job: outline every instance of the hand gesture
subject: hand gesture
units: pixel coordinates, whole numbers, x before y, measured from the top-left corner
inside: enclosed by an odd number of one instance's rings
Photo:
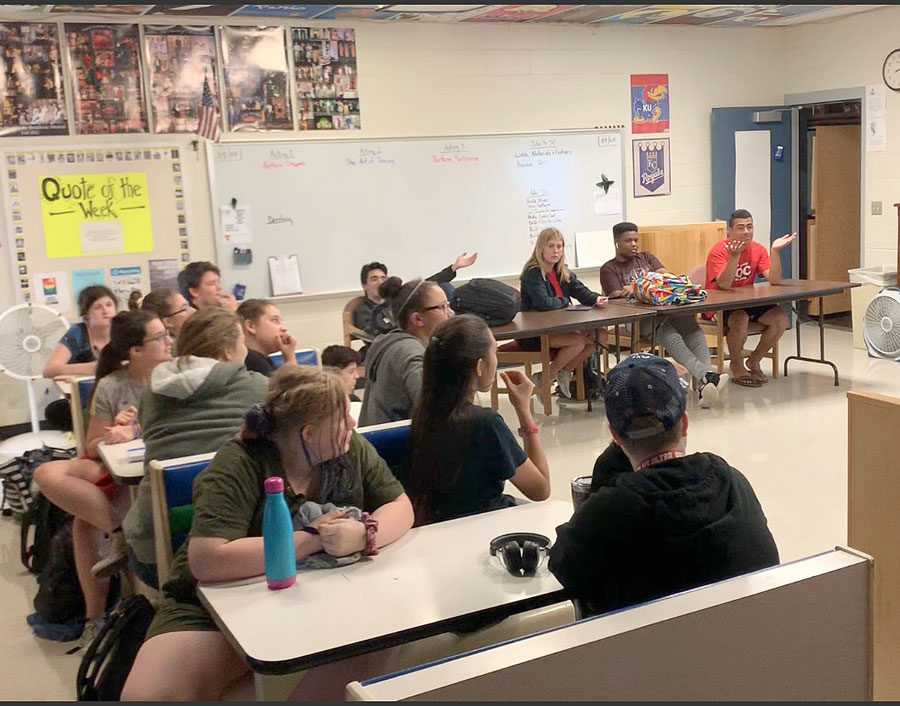
[[[106,431],[103,441],[108,444],[114,444],[123,443],[134,439],[134,428],[130,425],[126,426],[120,425],[114,425],[112,426],[104,427]]]
[[[472,265],[476,261],[478,252],[468,255],[464,251],[455,259],[452,269],[455,271]]]
[[[361,521],[347,518],[342,518],[323,524],[318,528],[323,545],[324,551],[333,556],[338,557],[346,556],[363,550],[366,545],[366,527]]]
[[[778,238],[772,242],[771,246],[771,250],[774,252],[779,251],[784,248],[791,244],[795,240],[797,233],[792,233],[790,234],[786,234]]]
[[[604,296],[598,296],[593,305],[596,308],[601,308],[605,307],[608,303],[610,297]]]
[[[506,385],[509,392],[510,400],[514,407],[518,409],[527,408],[535,385],[522,371],[516,370],[510,370],[499,373]]]
[[[287,332],[279,337],[279,343],[280,349],[284,357],[285,363],[293,362],[295,358],[296,340],[288,333]]]
[[[219,295],[220,304],[227,310],[235,313],[238,307],[237,301],[233,294],[226,294],[224,293]]]
[[[731,256],[737,256],[745,250],[749,241],[733,239],[729,239],[724,242],[724,247],[727,253]]]
[[[114,425],[130,425],[134,423],[137,417],[138,410],[134,405],[130,405],[117,414],[114,420]]]

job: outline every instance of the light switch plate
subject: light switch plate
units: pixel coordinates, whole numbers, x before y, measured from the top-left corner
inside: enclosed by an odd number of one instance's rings
[[[882,215],[882,201],[872,201],[871,204],[871,215]]]

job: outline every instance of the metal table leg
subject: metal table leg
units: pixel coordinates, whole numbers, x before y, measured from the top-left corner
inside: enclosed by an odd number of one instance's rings
[[[788,376],[788,363],[792,360],[797,360],[828,365],[832,368],[834,375],[834,385],[839,387],[839,376],[837,366],[832,362],[825,358],[824,312],[823,299],[821,295],[818,299],[819,306],[818,319],[820,346],[820,355],[819,359],[802,356],[801,351],[800,328],[800,320],[799,313],[797,313],[795,324],[796,342],[797,354],[793,356],[788,356],[784,362],[784,375]]]

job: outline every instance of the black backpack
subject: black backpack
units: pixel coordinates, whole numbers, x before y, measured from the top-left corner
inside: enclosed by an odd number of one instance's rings
[[[70,515],[60,525],[50,542],[48,559],[37,579],[39,587],[34,599],[34,608],[44,621],[57,624],[66,623],[85,616],[85,604],[81,588],[78,581],[72,546],[72,519]]]
[[[51,541],[63,524],[69,519],[70,515],[52,503],[39,492],[35,497],[30,508],[22,515],[21,524],[20,557],[23,564],[32,574],[39,575],[44,569],[50,557]]]
[[[21,456],[15,458],[0,467],[0,482],[2,482],[3,494],[4,515],[12,513],[23,515],[29,510],[34,502],[34,497],[31,491],[31,484],[34,471],[36,467],[48,461],[71,459],[75,454],[75,449],[63,449],[45,446],[39,449],[28,450]]]
[[[520,309],[521,303],[521,297],[515,289],[499,281],[485,278],[475,278],[456,289],[451,305],[456,313],[470,313],[477,314],[484,318],[489,326],[500,326],[510,323]]]
[[[148,628],[155,614],[155,609],[143,595],[138,594],[122,600],[106,619],[100,631],[83,656],[76,679],[77,701],[118,701]]]

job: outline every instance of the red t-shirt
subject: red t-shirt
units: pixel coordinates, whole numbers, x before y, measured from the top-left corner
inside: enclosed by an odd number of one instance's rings
[[[552,268],[547,271],[547,279],[550,283],[554,290],[555,296],[559,298],[563,298],[563,293],[560,286],[555,270]]]
[[[734,278],[731,287],[738,287],[749,286],[753,284],[756,276],[762,276],[770,267],[770,257],[765,247],[755,241],[750,241],[745,249],[740,255]],[[706,266],[705,289],[719,289],[715,278],[726,268],[729,254],[724,246],[725,240],[721,240],[712,247],[707,257]]]

